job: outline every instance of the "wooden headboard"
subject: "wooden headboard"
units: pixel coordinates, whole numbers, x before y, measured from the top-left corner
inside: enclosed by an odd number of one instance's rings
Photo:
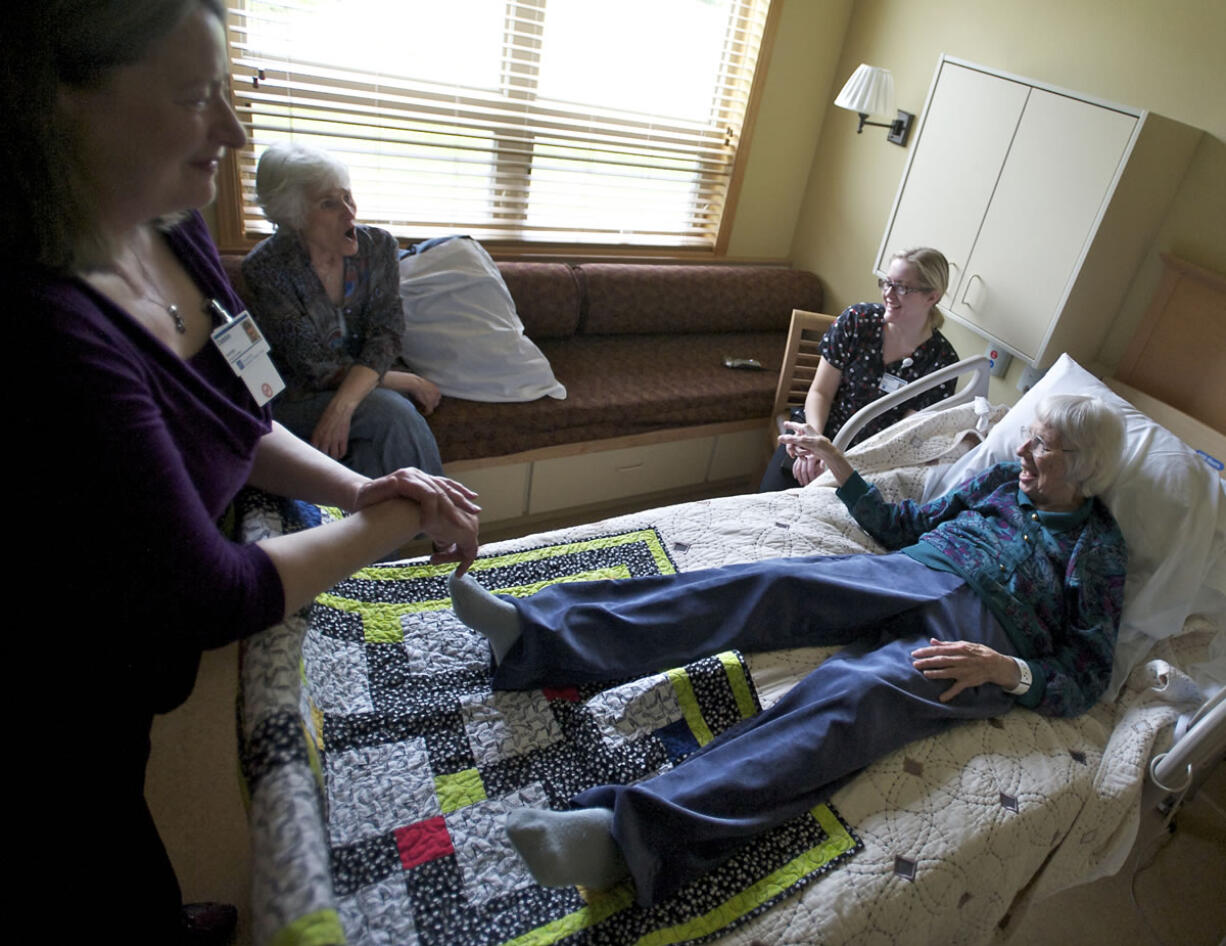
[[[1102,378],[1104,384],[1149,417],[1177,436],[1186,444],[1206,455],[1210,464],[1218,470],[1220,476],[1226,477],[1226,433],[1221,432],[1148,394],[1112,378]]]
[[[1226,433],[1226,277],[1163,252],[1162,257],[1166,267],[1163,280],[1115,374],[1117,379],[1182,411],[1219,432]]]

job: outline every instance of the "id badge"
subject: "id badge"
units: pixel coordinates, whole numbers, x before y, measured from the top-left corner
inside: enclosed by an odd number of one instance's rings
[[[211,339],[237,376],[244,382],[258,406],[263,406],[286,387],[269,356],[270,346],[248,311],[245,310],[211,332]]]
[[[888,394],[898,390],[906,385],[907,381],[891,373],[885,372],[882,377],[879,386],[881,390]]]

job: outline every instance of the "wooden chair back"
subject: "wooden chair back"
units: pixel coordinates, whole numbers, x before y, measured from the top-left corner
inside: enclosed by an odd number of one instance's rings
[[[781,425],[793,407],[803,407],[808,390],[814,377],[820,360],[819,343],[826,330],[835,320],[834,316],[794,308],[777,386],[775,399],[771,414],[773,420],[769,434],[772,450],[774,446],[774,439],[782,429]]]

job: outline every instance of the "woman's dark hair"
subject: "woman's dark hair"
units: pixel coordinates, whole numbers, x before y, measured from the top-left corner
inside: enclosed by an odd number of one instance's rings
[[[113,69],[139,61],[155,42],[172,31],[189,11],[202,6],[224,22],[224,9],[219,0],[49,0],[17,3],[17,10],[6,15],[3,48],[0,52],[0,134],[4,135],[3,179],[10,190],[0,226],[0,256],[19,273],[41,270],[66,272],[105,262],[110,255],[97,225],[97,209],[78,160],[75,133],[59,105],[59,93],[63,86],[88,87],[101,82]]]

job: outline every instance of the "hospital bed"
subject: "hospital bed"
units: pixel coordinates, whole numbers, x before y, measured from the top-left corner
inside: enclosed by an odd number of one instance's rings
[[[636,907],[626,887],[606,892],[536,887],[504,838],[504,814],[519,805],[563,806],[570,794],[598,781],[641,779],[676,763],[728,725],[772,702],[833,649],[719,655],[637,681],[509,694],[489,691],[489,650],[449,611],[444,568],[412,563],[367,568],[321,597],[311,611],[247,641],[242,652],[239,729],[252,826],[256,943],[528,944],[570,943],[987,943],[1005,940],[1022,916],[1052,893],[1118,870],[1136,838],[1146,782],[1146,804],[1177,802],[1224,753],[1220,687],[1226,676],[1226,499],[1220,475],[1225,439],[1192,423],[1187,444],[1065,357],[1012,409],[979,401],[915,414],[851,450],[852,462],[889,499],[928,498],[1011,453],[1038,400],[1048,393],[1088,392],[1116,400],[1128,416],[1128,451],[1120,479],[1104,497],[1120,521],[1131,552],[1126,604],[1110,693],[1083,717],[1057,720],[1022,709],[911,744],[864,769],[822,805],[752,844],[722,867],[650,911]],[[849,517],[826,476],[802,490],[714,499],[661,508],[484,547],[473,572],[485,586],[526,595],[547,582],[681,571],[776,556],[881,552]],[[293,526],[302,510],[257,498],[248,501],[243,527],[249,540]]]

